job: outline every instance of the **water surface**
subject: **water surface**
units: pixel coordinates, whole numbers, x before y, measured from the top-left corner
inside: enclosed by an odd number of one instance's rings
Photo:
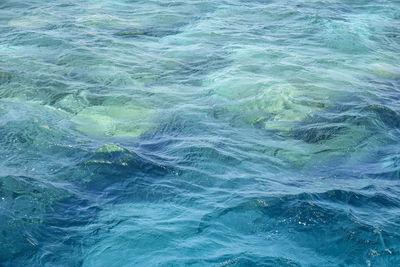
[[[0,0],[0,266],[400,266],[400,146],[400,5],[398,1],[340,0],[286,1],[270,0],[156,1],[108,0],[76,1]]]

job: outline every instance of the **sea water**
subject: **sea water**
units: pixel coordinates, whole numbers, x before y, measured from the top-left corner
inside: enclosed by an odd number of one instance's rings
[[[393,0],[192,0],[180,1],[90,0],[78,1],[0,0],[0,266],[400,266],[400,2]]]

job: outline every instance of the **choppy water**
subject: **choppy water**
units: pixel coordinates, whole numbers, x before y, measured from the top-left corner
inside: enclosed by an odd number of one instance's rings
[[[130,0],[78,1],[0,0],[0,266],[400,266],[400,2],[379,0],[294,0],[134,1]]]

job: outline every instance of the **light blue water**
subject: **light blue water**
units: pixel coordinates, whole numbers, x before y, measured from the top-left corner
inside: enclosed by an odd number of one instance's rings
[[[400,2],[379,0],[301,0],[289,1],[267,0],[159,1],[106,0],[78,1],[0,0],[0,266],[400,266]]]

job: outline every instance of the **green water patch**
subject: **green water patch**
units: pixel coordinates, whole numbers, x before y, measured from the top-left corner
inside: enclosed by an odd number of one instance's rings
[[[379,63],[374,63],[369,66],[368,65],[367,71],[373,74],[383,78],[395,79],[399,79],[400,77],[400,69],[399,67],[395,67],[394,65],[383,62]]]
[[[222,97],[222,104],[216,104],[213,112],[217,118],[230,117],[235,117],[235,120],[240,120],[245,124],[258,128],[276,131],[283,135],[298,123],[309,121],[315,113],[319,112],[328,107],[327,102],[329,98],[329,90],[325,96],[318,91],[324,90],[324,88],[301,86],[297,86],[290,84],[278,84],[274,81],[268,81],[256,83],[233,78],[233,79],[214,85],[213,92],[220,97]]]
[[[120,106],[114,105],[108,106],[93,106],[85,108],[76,115],[72,117],[71,121],[77,125],[76,127],[79,131],[92,136],[105,137],[109,136],[122,137],[138,137],[153,128],[155,124],[155,111],[149,108],[133,105],[124,105]]]
[[[50,16],[42,14],[44,15],[34,15],[22,16],[18,18],[11,19],[8,23],[8,25],[12,27],[19,28],[30,29],[43,27],[54,22],[48,17]]]
[[[121,27],[125,26],[128,22],[116,16],[104,14],[93,14],[89,15],[83,16],[77,18],[76,23],[81,24],[91,27],[100,28]]]
[[[7,116],[11,118],[16,111],[15,106],[22,105],[27,105],[24,112],[34,112],[29,115],[34,115],[32,121],[27,120],[25,123],[39,129],[34,131],[49,132],[46,134],[52,134],[61,138],[63,134],[54,129],[52,123],[64,123],[69,126],[67,130],[68,134],[72,134],[71,130],[75,129],[87,135],[94,137],[127,137],[136,138],[144,134],[155,130],[157,126],[157,110],[146,105],[129,102],[130,98],[119,97],[113,98],[107,97],[97,98],[94,96],[89,96],[74,94],[62,94],[58,96],[56,94],[47,105],[42,105],[34,102],[15,99],[11,99],[3,100],[3,112],[8,115],[1,121],[5,124]],[[40,142],[41,139],[35,138],[28,138],[33,142]],[[43,141],[50,140],[45,137]],[[11,125],[16,122],[10,121]],[[16,135],[19,131],[12,133]],[[53,119],[56,121],[49,120],[49,118]]]

